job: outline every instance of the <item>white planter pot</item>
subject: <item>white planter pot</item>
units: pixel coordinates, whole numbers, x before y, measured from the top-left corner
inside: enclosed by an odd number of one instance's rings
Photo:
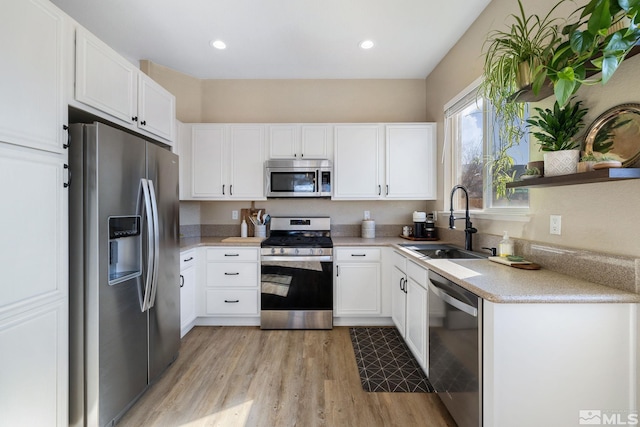
[[[564,150],[544,153],[544,176],[553,176],[571,174],[576,173],[580,154],[580,150]]]

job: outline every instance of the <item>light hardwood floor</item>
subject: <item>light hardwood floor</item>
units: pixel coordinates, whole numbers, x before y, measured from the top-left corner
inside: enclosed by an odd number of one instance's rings
[[[435,394],[419,393],[367,393],[362,389],[347,327],[337,327],[329,331],[263,331],[256,327],[196,327],[183,338],[178,359],[122,419],[118,426],[190,426],[221,426],[225,427],[246,426],[284,427],[343,426],[355,427],[402,426],[455,427],[455,423]]]

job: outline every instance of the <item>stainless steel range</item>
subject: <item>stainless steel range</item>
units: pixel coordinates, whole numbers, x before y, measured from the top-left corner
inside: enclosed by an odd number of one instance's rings
[[[261,243],[261,329],[332,329],[333,319],[333,262],[332,251],[333,243],[330,236],[330,217],[271,217],[271,236]]]

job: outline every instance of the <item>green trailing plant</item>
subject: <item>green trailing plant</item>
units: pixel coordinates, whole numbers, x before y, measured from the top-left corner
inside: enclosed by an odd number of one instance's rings
[[[540,171],[538,168],[534,167],[535,168],[527,168],[522,175],[531,176],[537,176],[541,175]]]
[[[531,133],[537,139],[542,151],[555,151],[575,149],[579,146],[579,142],[573,139],[584,126],[583,119],[589,109],[581,107],[582,101],[578,101],[574,103],[570,101],[563,109],[557,99],[552,109],[547,108],[543,109],[536,107],[537,116],[527,120],[528,126],[537,128],[538,130]]]
[[[484,62],[482,83],[478,94],[490,101],[499,140],[492,158],[486,160],[498,198],[507,196],[506,184],[515,180],[515,173],[513,169],[514,161],[508,154],[509,149],[518,144],[525,134],[523,123],[526,107],[524,103],[516,102],[512,95],[522,88],[522,73],[530,73],[530,77],[523,80],[537,81],[535,76],[544,70],[544,65],[551,59],[554,49],[561,41],[559,30],[560,18],[553,17],[554,10],[565,0],[561,0],[543,17],[536,15],[527,15],[521,1],[518,0],[518,13],[509,15],[512,21],[506,30],[494,30],[489,33],[483,45]]]
[[[547,77],[553,85],[554,94],[560,105],[564,106],[582,84],[607,83],[631,49],[640,41],[640,0],[591,0],[584,6],[577,9],[572,16],[579,15],[579,19],[563,28],[562,33],[565,37],[564,41],[555,48],[551,59],[535,77],[534,88],[539,88]],[[585,77],[596,73],[596,77]],[[617,27],[621,28],[612,32]]]

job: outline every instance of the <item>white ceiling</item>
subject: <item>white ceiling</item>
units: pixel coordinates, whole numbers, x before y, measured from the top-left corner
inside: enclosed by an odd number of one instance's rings
[[[178,0],[51,0],[55,4],[120,53],[136,64],[139,59],[146,59],[198,78],[225,79],[292,79],[425,78],[483,10],[491,0]],[[227,50],[215,50],[208,44],[213,38],[226,41]],[[373,39],[377,45],[367,52],[357,46],[364,39]]]

